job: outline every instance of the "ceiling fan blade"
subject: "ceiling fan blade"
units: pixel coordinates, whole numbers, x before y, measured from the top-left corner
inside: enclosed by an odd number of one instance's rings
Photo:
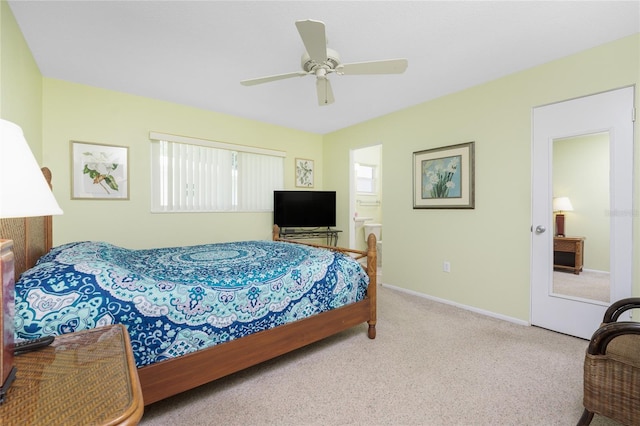
[[[294,72],[269,76],[252,79],[244,80],[239,83],[245,86],[250,86],[270,82],[289,78],[296,77],[306,76],[308,73],[304,71],[298,71]]]
[[[337,67],[335,71],[339,74],[350,75],[381,74],[399,74],[404,72],[408,65],[407,59],[392,59],[388,60],[374,61],[342,64]]]
[[[318,78],[316,81],[317,94],[318,98],[318,104],[321,106],[327,105],[332,103],[335,101],[332,90],[330,82],[327,78]]]
[[[308,20],[302,20],[295,23],[306,50],[312,60],[320,64],[324,63],[327,59],[327,44],[325,30],[325,25],[322,21]]]

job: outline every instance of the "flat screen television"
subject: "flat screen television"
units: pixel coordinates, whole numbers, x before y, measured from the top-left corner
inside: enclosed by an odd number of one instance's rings
[[[276,224],[281,228],[324,227],[329,227],[336,226],[336,191],[274,191],[274,224]]]

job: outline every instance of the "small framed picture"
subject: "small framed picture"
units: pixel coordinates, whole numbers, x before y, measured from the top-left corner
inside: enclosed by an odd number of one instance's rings
[[[314,160],[295,158],[296,182],[296,187],[305,187],[312,188],[314,185]]]
[[[419,209],[475,209],[474,184],[474,149],[475,141],[461,144],[420,151],[413,153],[413,209]]]
[[[129,200],[128,161],[128,147],[83,142],[71,141],[71,162],[72,172],[71,199],[114,199]]]

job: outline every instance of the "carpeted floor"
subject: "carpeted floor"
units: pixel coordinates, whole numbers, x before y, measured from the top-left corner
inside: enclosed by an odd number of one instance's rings
[[[425,299],[382,286],[379,290],[378,331],[376,340],[368,340],[364,324],[318,343],[207,385],[146,407],[141,425],[574,425],[582,413],[582,367],[587,341],[538,328],[517,325]],[[614,425],[610,421],[596,416],[591,425]]]
[[[553,287],[554,293],[605,302],[609,303],[610,295],[610,274],[605,272],[591,271],[586,270],[576,275],[571,272],[557,271],[553,271]]]

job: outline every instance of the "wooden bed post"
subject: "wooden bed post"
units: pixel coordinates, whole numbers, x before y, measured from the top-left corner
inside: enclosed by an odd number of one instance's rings
[[[370,301],[370,318],[368,321],[369,326],[368,333],[368,337],[371,339],[375,339],[376,335],[377,313],[377,252],[376,248],[377,244],[375,234],[369,234],[367,241],[368,246],[367,253],[367,275],[368,273],[370,283],[367,290],[367,294]]]
[[[13,246],[15,269],[15,281],[17,281],[22,273],[34,266],[38,259],[51,250],[53,242],[52,235],[52,216],[42,216],[40,217],[25,217],[4,219],[0,219],[0,238],[13,240]],[[51,171],[44,166],[41,170],[51,188]]]
[[[52,229],[53,231],[52,216],[44,216],[45,235],[45,239],[44,243],[45,245],[44,252],[46,253],[50,251],[53,246]],[[48,167],[42,167],[41,170],[51,190],[52,188],[52,173]],[[43,254],[40,254],[37,258],[32,260],[32,262],[34,265],[37,259]]]

